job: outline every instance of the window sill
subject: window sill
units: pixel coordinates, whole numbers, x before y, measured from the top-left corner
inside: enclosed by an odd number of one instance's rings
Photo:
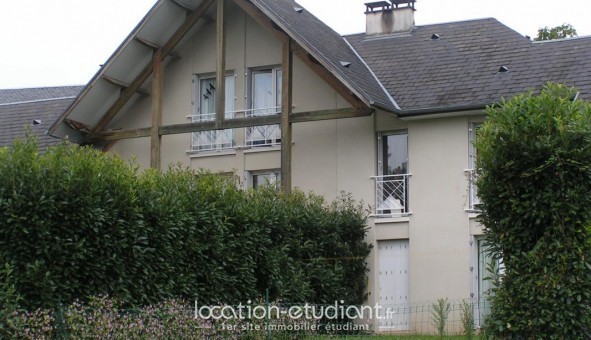
[[[258,147],[246,146],[241,147],[239,148],[244,149],[244,153],[246,154],[251,153],[270,152],[275,151],[279,151],[281,150],[281,146],[277,145],[279,146],[256,146]]]
[[[481,211],[478,210],[466,209],[466,213],[468,213],[469,220],[470,219],[474,219],[478,218],[478,217],[481,212]]]
[[[190,157],[191,158],[202,158],[213,157],[231,155],[235,155],[236,151],[233,149],[225,149],[221,150],[201,151],[190,151],[192,150],[187,151],[187,153]]]
[[[410,217],[413,213],[407,213],[402,215],[394,217],[385,217],[369,216],[374,219],[374,223],[376,224],[397,223],[409,222],[410,221]]]

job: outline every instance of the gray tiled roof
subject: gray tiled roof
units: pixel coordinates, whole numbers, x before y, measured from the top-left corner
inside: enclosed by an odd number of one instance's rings
[[[534,43],[494,19],[483,19],[416,27],[412,33],[404,36],[393,36],[376,39],[365,39],[364,33],[345,37],[366,61],[403,110],[402,115],[409,114],[414,110],[477,106],[483,106],[531,89],[538,89],[547,81],[561,82],[578,87],[583,98],[591,99],[591,37],[567,39],[541,43]],[[508,66],[509,72],[497,73],[501,66]],[[431,40],[432,34],[438,34],[441,39]]]
[[[328,65],[328,69],[334,72],[347,82],[372,103],[388,109],[395,109],[395,105],[364,63],[359,58],[343,37],[333,30],[307,10],[298,13],[293,7],[302,7],[292,0],[252,0],[254,4],[261,8],[276,22],[286,29],[296,41],[300,42],[313,51],[316,56]],[[352,63],[348,68],[342,66],[340,61]]]
[[[73,102],[74,98],[83,87],[77,86],[69,86],[67,87],[39,88],[10,90],[0,90],[0,97],[4,102],[0,104],[0,147],[9,145],[17,138],[23,137],[25,129],[28,126],[37,137],[39,144],[41,150],[45,150],[47,146],[60,143],[60,139],[49,136],[46,132],[61,113]],[[41,124],[33,124],[36,119]]]
[[[77,96],[84,86],[62,86],[60,87],[48,87],[34,88],[12,89],[0,89],[0,104],[24,102],[38,100],[71,97]]]

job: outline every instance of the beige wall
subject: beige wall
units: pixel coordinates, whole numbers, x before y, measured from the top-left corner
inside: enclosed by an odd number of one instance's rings
[[[481,233],[479,226],[466,210],[468,182],[464,171],[468,166],[468,127],[470,121],[478,118],[463,116],[404,121],[384,112],[378,112],[369,117],[293,124],[293,185],[305,191],[311,191],[324,196],[329,201],[337,197],[341,191],[352,192],[355,198],[373,206],[375,202],[375,184],[371,177],[377,175],[377,132],[407,129],[409,138],[410,200],[411,216],[395,219],[369,219],[368,240],[376,246],[379,240],[410,239],[410,291],[411,303],[429,301],[442,297],[453,299],[468,298],[471,292],[470,247],[471,236]],[[187,44],[178,50],[182,59],[167,66],[165,72],[163,124],[176,124],[190,122],[187,116],[192,113],[192,74],[207,74],[215,71],[215,23],[210,23],[188,40]],[[281,60],[281,43],[234,5],[228,7],[227,69],[236,73],[236,109],[246,108],[246,83],[245,72],[252,67],[279,65]],[[189,153],[191,133],[162,137],[162,163],[164,168],[169,164],[181,162],[192,167],[224,172],[235,172],[245,180],[247,172],[280,168],[280,151],[278,147],[247,148],[240,139],[236,148],[217,152]],[[293,112],[300,112],[348,107],[346,101],[296,57],[294,64]],[[150,97],[140,100],[113,124],[112,128],[146,127],[150,125]],[[134,155],[143,167],[149,166],[150,150],[150,138],[119,141],[110,149],[128,159]],[[379,290],[376,270],[369,272],[370,304],[376,303]],[[378,260],[375,247],[368,261],[370,268],[376,268]]]

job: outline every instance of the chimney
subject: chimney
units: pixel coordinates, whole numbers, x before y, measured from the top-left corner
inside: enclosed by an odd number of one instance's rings
[[[414,28],[414,14],[415,10],[414,5],[417,0],[392,0],[388,1],[380,1],[365,3],[366,7],[366,36],[375,36],[391,34],[410,33]]]

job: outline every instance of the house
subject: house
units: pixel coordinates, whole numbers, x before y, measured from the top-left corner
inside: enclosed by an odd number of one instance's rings
[[[36,136],[40,149],[45,150],[48,146],[59,144],[62,140],[48,135],[47,131],[51,125],[64,111],[72,102],[77,95],[82,90],[82,86],[65,86],[63,87],[51,87],[16,89],[0,89],[0,147],[10,145],[15,139],[24,137],[26,127],[29,127],[31,132]]]
[[[547,80],[578,86],[581,99],[591,99],[591,37],[534,43],[494,19],[487,19],[414,27],[415,0],[378,1],[366,4],[367,32],[341,37],[293,0],[159,0],[50,129],[51,135],[94,145],[127,158],[135,156],[143,167],[166,168],[169,164],[181,162],[192,167],[239,174],[246,186],[254,187],[266,181],[280,181],[286,190],[294,187],[324,195],[329,201],[345,190],[372,206],[368,239],[375,247],[368,260],[368,304],[405,307],[442,298],[483,300],[486,256],[481,241],[482,229],[475,217],[477,198],[472,182],[475,151],[471,143],[486,106],[527,90],[538,90]],[[413,329],[418,321],[401,308],[399,313],[374,321],[376,331],[401,331]]]

